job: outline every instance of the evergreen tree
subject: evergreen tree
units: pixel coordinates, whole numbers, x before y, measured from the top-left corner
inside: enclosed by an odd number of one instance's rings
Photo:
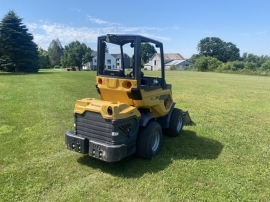
[[[61,66],[61,58],[63,54],[63,48],[59,39],[55,39],[57,40],[52,40],[52,41],[49,46],[48,50],[49,60],[50,58],[50,63],[52,66],[53,67],[57,65]]]
[[[28,29],[26,27],[22,22],[22,19],[18,17],[14,11],[9,11],[7,15],[4,17],[0,23],[0,69],[4,71],[13,72],[38,72],[39,67],[37,45],[33,42],[33,38],[32,34],[28,33]]]

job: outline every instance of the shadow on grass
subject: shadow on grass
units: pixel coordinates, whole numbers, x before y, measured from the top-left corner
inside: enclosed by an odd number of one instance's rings
[[[7,76],[22,75],[20,76],[29,75],[44,75],[53,74],[57,74],[61,72],[59,71],[54,71],[56,72],[49,71],[51,72],[47,71],[49,72],[44,71],[40,71],[35,73],[31,73],[15,72],[0,72],[0,76]]]
[[[181,160],[195,160],[212,159],[216,159],[219,155],[223,149],[223,145],[219,142],[215,140],[203,137],[197,136],[195,132],[191,131],[184,131],[181,137],[171,138],[164,136],[164,142],[162,150],[156,157],[150,160],[140,159],[133,156],[126,158],[119,162],[111,163],[104,162],[85,155],[79,158],[78,162],[83,165],[88,166],[94,169],[98,169],[106,173],[117,176],[121,177],[130,178],[134,178],[141,177],[145,173],[155,173],[165,169],[167,167],[174,161]]]

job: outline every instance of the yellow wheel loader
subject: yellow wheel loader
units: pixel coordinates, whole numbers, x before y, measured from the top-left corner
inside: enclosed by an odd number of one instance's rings
[[[110,34],[98,37],[97,58],[93,60],[93,64],[96,60],[97,77],[96,75],[96,89],[99,95],[100,99],[88,98],[77,100],[74,110],[74,131],[67,131],[65,134],[65,140],[67,149],[93,157],[108,162],[116,162],[128,156],[135,154],[139,157],[149,159],[158,154],[162,147],[163,138],[163,134],[174,137],[180,135],[182,130],[182,126],[191,122],[188,112],[175,108],[175,103],[172,97],[172,86],[165,81],[165,74],[163,46],[161,42],[145,37],[137,35],[115,35]],[[141,67],[142,59],[142,44],[147,43],[152,45],[158,53],[160,60],[153,61],[153,65],[159,67],[158,71],[151,71],[153,67],[151,69],[142,71]],[[108,51],[119,53],[114,58]],[[160,77],[155,77],[156,73],[161,73]]]

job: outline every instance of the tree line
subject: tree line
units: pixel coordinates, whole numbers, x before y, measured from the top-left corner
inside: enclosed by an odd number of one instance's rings
[[[63,48],[59,39],[54,39],[50,44],[47,51],[41,48],[38,49],[39,55],[39,63],[41,68],[53,68],[51,67],[57,68],[61,67],[65,68],[67,67],[74,66],[78,67],[79,70],[81,70],[83,64],[92,60],[91,53],[92,53],[92,49],[85,44],[78,41],[74,41],[70,43]]]
[[[28,32],[27,27],[22,22],[22,18],[19,18],[14,11],[9,11],[0,22],[0,71],[13,72],[37,72],[41,68],[60,68],[58,67],[66,68],[72,66],[76,66],[81,71],[83,63],[91,62],[92,58],[91,54],[93,50],[85,44],[78,41],[74,41],[63,47],[59,39],[53,39],[49,45],[47,50],[38,47],[37,43],[34,43],[32,34]],[[142,60],[143,64],[147,62],[152,55],[156,53],[155,47],[147,43],[142,45]],[[105,52],[109,52],[108,47]]]
[[[38,46],[33,40],[33,35],[29,33],[27,27],[22,22],[22,18],[19,18],[14,11],[9,11],[0,22],[0,71],[13,72],[37,72],[41,68],[52,68],[77,66],[80,71],[83,64],[92,60],[91,54],[93,50],[85,44],[78,41],[73,41],[64,47],[63,48],[59,39],[52,40],[47,50],[38,47]],[[198,54],[193,54],[189,59],[198,71],[238,72],[243,72],[247,71],[251,72],[268,73],[270,72],[270,57],[266,55],[258,56],[251,53],[244,53],[241,57],[239,48],[234,44],[230,42],[226,42],[217,37],[207,37],[199,41],[197,46]],[[156,53],[155,48],[151,45],[146,43],[142,45],[142,64],[146,63],[152,55]]]
[[[81,71],[82,64],[91,61],[91,57],[92,49],[85,44],[78,41],[71,42],[63,48],[59,39],[54,39],[50,44],[48,50],[45,50],[41,48],[38,48],[38,46],[33,40],[33,36],[28,30],[26,26],[22,22],[22,20],[13,10],[8,12],[0,22],[0,71],[13,72],[37,72],[41,68],[61,67],[77,66]]]
[[[241,57],[239,48],[234,44],[230,42],[226,42],[216,37],[206,37],[199,42],[197,46],[198,54],[193,54],[188,60],[193,63],[195,67],[198,71],[206,71],[229,72],[252,73],[266,74],[270,72],[270,57],[267,55],[258,56],[251,53],[244,53]]]

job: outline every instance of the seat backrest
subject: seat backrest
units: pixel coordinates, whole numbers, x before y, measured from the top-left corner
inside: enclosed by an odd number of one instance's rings
[[[105,69],[103,72],[104,75],[112,76],[121,77],[125,77],[125,75],[123,71],[124,70],[115,69],[111,70],[113,69]]]

